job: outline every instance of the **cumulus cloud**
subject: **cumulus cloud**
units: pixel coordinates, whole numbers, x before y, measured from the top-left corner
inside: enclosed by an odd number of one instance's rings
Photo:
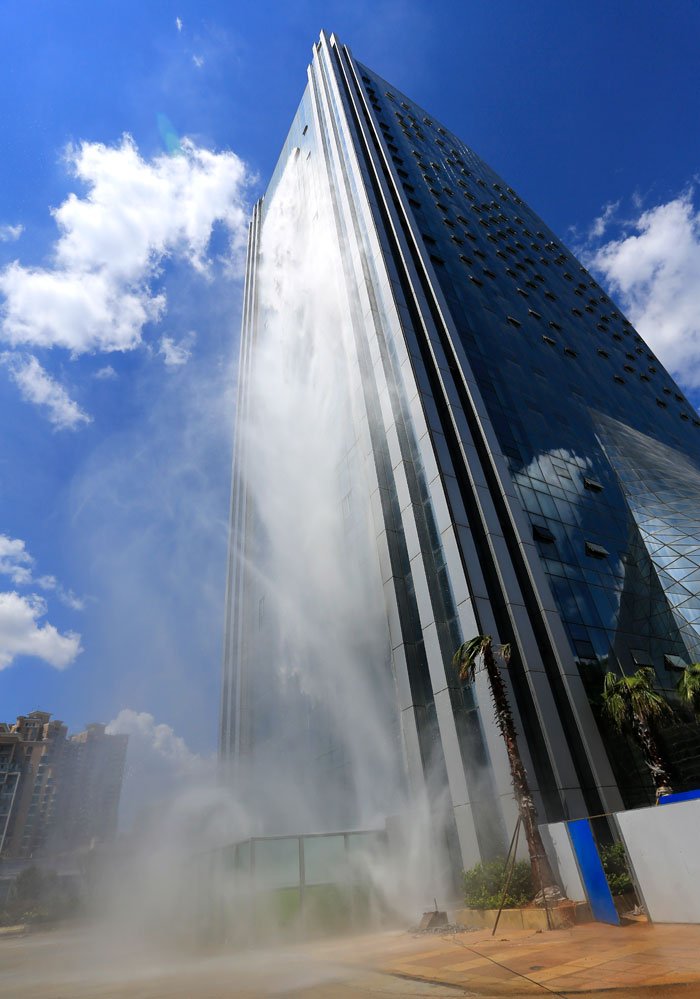
[[[0,358],[6,365],[24,400],[44,408],[49,420],[56,429],[65,430],[74,430],[84,424],[91,422],[91,417],[70,397],[65,389],[51,377],[34,356],[5,352]]]
[[[148,162],[141,157],[133,140],[125,135],[118,146],[86,142],[68,149],[65,159],[75,178],[88,188],[84,197],[73,193],[52,213],[59,231],[49,267],[26,267],[16,261],[0,272],[0,292],[5,299],[0,329],[3,338],[13,346],[30,345],[65,348],[74,355],[97,351],[130,350],[140,345],[145,324],[159,321],[166,308],[166,296],[154,286],[165,258],[181,259],[205,277],[211,268],[207,252],[214,224],[221,223],[227,229],[233,254],[240,251],[244,242],[247,214],[244,197],[248,177],[243,162],[232,152],[214,153],[183,139],[176,156],[161,155]]]
[[[0,226],[0,242],[12,242],[17,240],[21,235],[24,230],[24,226],[20,224],[14,225],[5,224]]]
[[[177,735],[172,727],[163,723],[156,723],[154,716],[147,712],[138,712],[132,709],[125,708],[107,725],[107,732],[117,734],[125,734],[129,735],[133,745],[145,748],[156,757],[167,764],[176,776],[186,776],[195,774],[208,767],[208,761],[191,751],[182,737]]]
[[[112,380],[118,378],[117,373],[111,365],[107,365],[102,367],[95,372],[93,377],[98,380]]]
[[[674,199],[647,209],[623,226],[619,236],[597,246],[591,244],[583,254],[588,267],[599,273],[640,333],[679,380],[689,388],[700,388],[700,213],[694,208],[694,192],[689,189]]]
[[[616,213],[619,207],[619,202],[609,202],[604,208],[600,216],[595,219],[590,229],[590,237],[594,239],[598,239],[602,237],[608,228]]]
[[[178,343],[171,337],[161,337],[159,352],[163,357],[164,363],[168,368],[179,367],[187,363],[191,356],[191,348],[196,338],[196,334],[191,332]]]
[[[127,823],[153,808],[155,802],[161,802],[186,788],[203,785],[214,778],[215,772],[214,757],[203,757],[191,751],[182,737],[177,735],[170,725],[157,722],[151,713],[125,708],[107,726],[107,733],[129,735],[129,740],[121,816]]]
[[[14,539],[0,533],[0,573],[9,576],[15,585],[24,585],[32,582],[32,574],[31,570],[34,560],[26,549],[25,542],[20,539]]]
[[[39,621],[47,612],[46,601],[35,595],[23,596],[14,591],[0,593],[0,670],[10,666],[17,656],[30,656],[35,657],[58,669],[63,669],[70,665],[81,651],[80,635],[72,631],[62,635],[53,625],[46,623],[40,626]]]
[[[86,605],[86,600],[78,596],[71,589],[65,589],[53,575],[43,575],[35,580],[36,583],[42,590],[55,592],[59,600],[66,606],[73,610],[80,611],[84,610]]]
[[[36,561],[29,553],[23,540],[0,534],[0,574],[7,575],[15,586],[23,586],[36,585],[43,590],[55,592],[59,600],[67,606],[74,610],[84,610],[86,603],[85,599],[78,596],[71,590],[64,588],[54,575],[46,574],[36,577],[32,573]]]

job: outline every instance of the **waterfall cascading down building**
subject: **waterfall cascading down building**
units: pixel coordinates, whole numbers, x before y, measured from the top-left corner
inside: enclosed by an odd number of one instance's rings
[[[291,798],[302,797],[307,821],[341,829],[374,821],[416,796],[424,798],[456,864],[467,865],[505,851],[516,817],[508,764],[483,676],[465,686],[451,664],[460,642],[482,633],[513,648],[506,679],[524,758],[542,822],[593,815],[633,805],[653,793],[642,762],[606,729],[596,706],[604,674],[652,666],[660,689],[674,690],[678,665],[697,660],[700,637],[700,528],[695,510],[700,482],[700,419],[681,391],[614,302],[513,189],[436,119],[360,63],[336,37],[323,34],[314,48],[308,83],[267,192],[255,208],[250,228],[240,362],[222,701],[220,754],[241,787],[275,781],[267,822],[276,833],[293,812]]]

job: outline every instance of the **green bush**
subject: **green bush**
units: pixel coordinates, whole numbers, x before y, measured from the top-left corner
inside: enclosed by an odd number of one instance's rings
[[[633,886],[628,868],[625,850],[622,843],[617,843],[600,848],[600,856],[612,896],[620,895],[633,890]]]
[[[79,909],[79,900],[75,886],[59,878],[54,872],[41,870],[32,866],[23,870],[17,877],[10,893],[0,909],[0,925],[10,925],[21,923],[55,922],[76,915]]]
[[[471,908],[494,909],[501,905],[503,890],[506,880],[506,858],[499,858],[494,860],[480,863],[469,870],[463,872],[463,878],[466,905]],[[504,904],[504,908],[516,908],[526,905],[533,900],[536,893],[532,880],[531,866],[529,861],[517,861],[514,867]]]

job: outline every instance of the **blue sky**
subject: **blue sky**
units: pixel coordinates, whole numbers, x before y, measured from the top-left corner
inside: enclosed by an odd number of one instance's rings
[[[696,401],[700,400],[700,228],[696,187],[700,169],[699,6],[691,1],[570,3],[534,1],[297,3],[121,2],[5,0],[0,7],[0,91],[3,95],[3,152],[0,173],[0,563],[0,717],[43,707],[77,728],[89,721],[122,718],[180,763],[188,751],[211,754],[216,742],[227,512],[241,287],[240,256],[249,205],[264,189],[305,84],[306,66],[320,28],[336,32],[357,57],[418,101],[486,159],[599,274]]]

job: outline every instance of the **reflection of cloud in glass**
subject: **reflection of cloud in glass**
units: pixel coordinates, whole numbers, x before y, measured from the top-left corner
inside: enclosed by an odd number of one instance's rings
[[[525,484],[524,479],[539,479],[549,484],[571,489],[582,495],[584,489],[583,478],[584,474],[591,466],[590,460],[580,456],[568,449],[558,448],[535,456],[528,465],[515,474],[514,478],[518,484]]]
[[[608,417],[597,416],[599,437],[611,464],[617,474],[641,536],[689,653],[693,659],[700,658],[700,468],[681,452]]]
[[[624,566],[618,555],[611,551],[610,557],[597,566],[598,573],[609,577],[605,588],[591,586],[583,577],[581,554],[587,520],[594,535],[600,526],[598,512],[587,511],[586,500],[595,495],[590,483],[600,488],[592,474],[593,465],[590,459],[565,448],[557,448],[537,455],[513,476],[526,508],[536,525],[543,516],[554,540],[551,552],[542,552],[543,556],[567,566],[566,581],[555,577],[550,579],[563,617],[570,622],[587,621],[614,632],[617,626],[624,575]],[[537,486],[542,482],[549,488],[545,493]]]

